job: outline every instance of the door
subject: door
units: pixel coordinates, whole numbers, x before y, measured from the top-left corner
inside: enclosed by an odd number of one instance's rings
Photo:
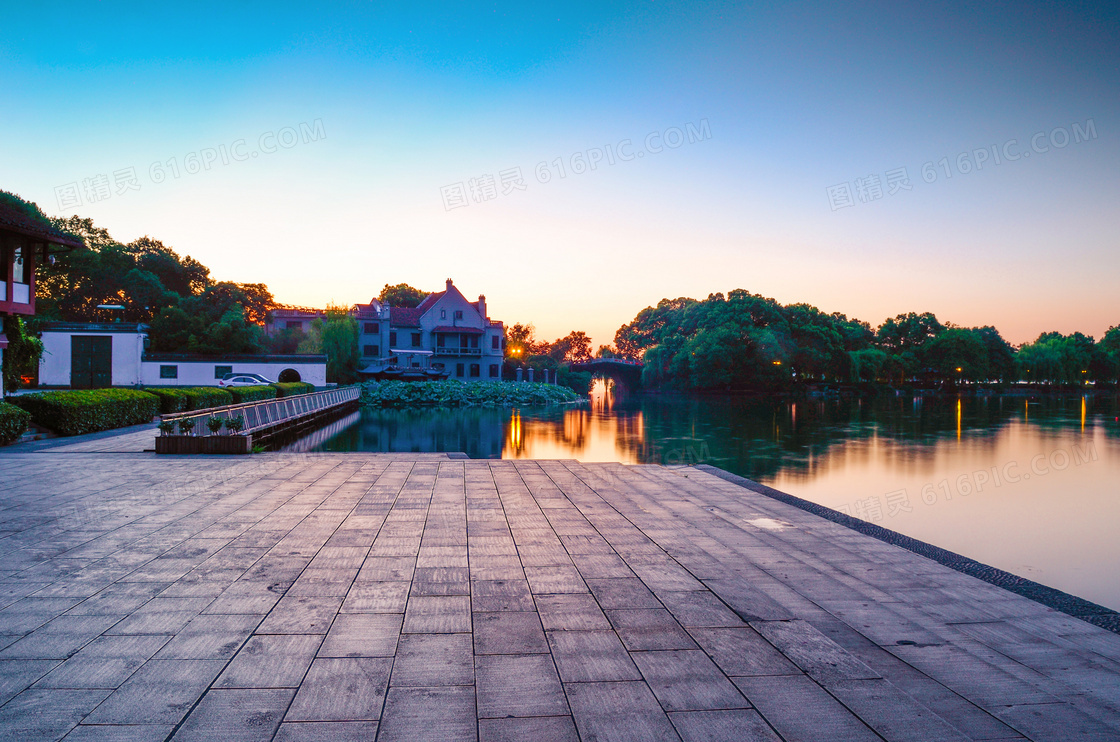
[[[111,336],[71,336],[71,387],[77,389],[105,388],[112,385],[111,373],[112,369]]]

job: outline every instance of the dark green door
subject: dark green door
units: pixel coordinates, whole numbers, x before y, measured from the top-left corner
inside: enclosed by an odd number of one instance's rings
[[[72,362],[71,369],[71,387],[77,389],[86,389],[110,387],[112,383],[111,372],[112,367],[111,336],[72,336],[71,341]]]

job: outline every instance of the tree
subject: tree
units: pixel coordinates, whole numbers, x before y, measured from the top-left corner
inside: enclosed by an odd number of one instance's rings
[[[404,283],[393,285],[385,284],[377,300],[385,305],[403,308],[413,308],[419,305],[429,294]]]
[[[43,345],[41,340],[28,332],[22,318],[17,315],[4,315],[2,324],[3,332],[9,344],[3,354],[2,374],[5,392],[13,392],[21,388],[23,375],[34,375],[43,351]]]
[[[1111,326],[1098,343],[1098,347],[1100,351],[1107,370],[1107,381],[1114,383],[1120,382],[1120,344],[1120,326]]]
[[[950,383],[965,380],[975,382],[988,380],[992,377],[988,362],[988,350],[980,332],[974,329],[951,327],[945,329],[930,341],[925,349],[926,362],[934,373],[944,381]]]
[[[583,331],[573,331],[569,335],[559,339],[550,345],[547,354],[558,364],[591,360],[590,339]]]
[[[316,320],[320,325],[322,352],[327,355],[327,381],[345,384],[357,380],[356,372],[360,358],[358,346],[358,324],[355,318],[351,316],[345,307],[328,305],[326,312],[326,321]]]

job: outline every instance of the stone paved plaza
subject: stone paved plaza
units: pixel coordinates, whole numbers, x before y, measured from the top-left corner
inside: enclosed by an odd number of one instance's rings
[[[208,741],[637,740],[1061,740],[1120,740],[1120,636],[701,471],[559,461],[467,461],[437,455],[267,454],[244,457],[163,457],[90,443],[36,450],[25,445],[0,452],[0,740]]]

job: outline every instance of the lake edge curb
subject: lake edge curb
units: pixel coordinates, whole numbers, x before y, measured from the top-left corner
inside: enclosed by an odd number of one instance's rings
[[[698,464],[688,467],[707,473],[751,491],[785,503],[884,542],[906,549],[960,572],[974,577],[1078,619],[1115,633],[1120,633],[1120,612],[977,561],[956,553],[775,489],[708,464]]]

